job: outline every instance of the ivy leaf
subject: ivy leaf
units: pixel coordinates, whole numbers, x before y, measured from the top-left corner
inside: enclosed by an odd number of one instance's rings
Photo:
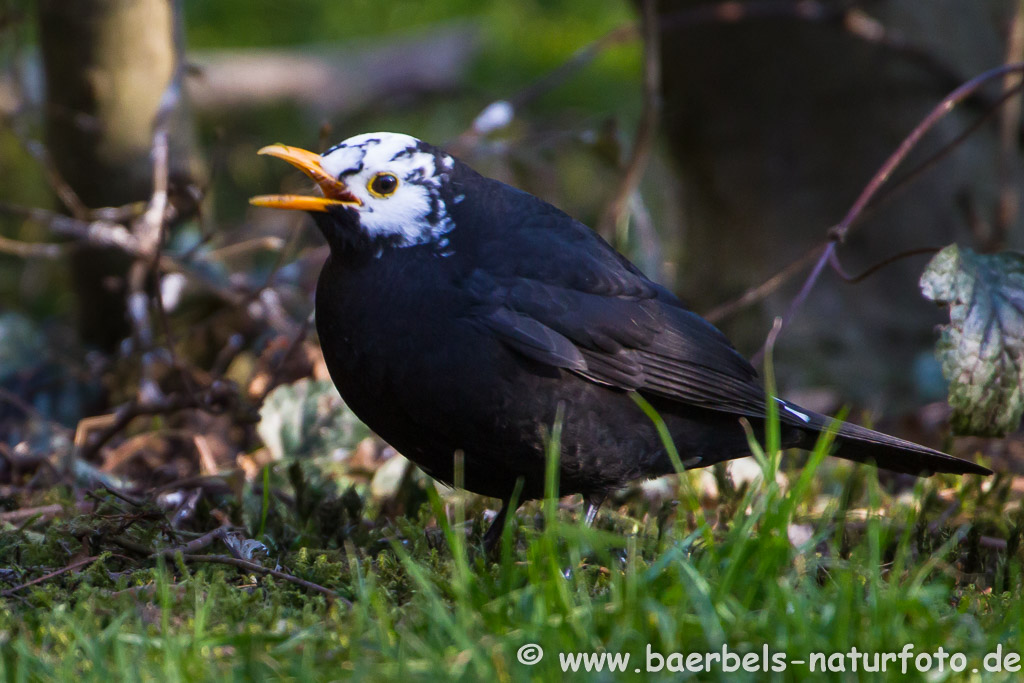
[[[983,255],[951,244],[934,257],[921,276],[920,287],[925,297],[949,308],[950,324],[942,326],[936,354],[950,383],[948,400],[953,409],[952,428],[957,435],[1001,436],[1017,428],[1024,413],[1024,254],[1013,252]]]
[[[257,431],[275,459],[313,457],[330,455],[343,459],[364,438],[370,435],[370,431],[343,402],[333,384],[327,380],[302,379],[294,383],[277,387],[267,397],[261,409]]]

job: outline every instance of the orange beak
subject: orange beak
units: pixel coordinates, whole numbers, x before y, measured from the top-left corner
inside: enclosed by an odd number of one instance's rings
[[[262,195],[250,198],[249,203],[255,206],[305,211],[326,212],[331,206],[361,206],[362,202],[352,194],[343,182],[324,171],[321,164],[322,158],[319,154],[295,147],[277,144],[261,148],[257,154],[273,156],[284,160],[301,170],[317,184],[324,196],[288,195]]]

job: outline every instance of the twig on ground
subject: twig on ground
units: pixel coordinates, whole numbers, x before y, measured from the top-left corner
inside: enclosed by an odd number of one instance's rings
[[[0,597],[9,597],[26,588],[39,584],[56,577],[83,567],[99,559],[99,556],[91,556],[78,561],[74,562],[67,566],[38,578],[0,592]]]
[[[10,523],[14,524],[29,520],[34,517],[45,518],[51,518],[63,513],[64,509],[62,505],[58,504],[51,504],[36,507],[22,508],[5,512],[0,512],[0,523]]]
[[[219,469],[215,460],[208,440],[204,434],[193,434],[192,439],[199,458],[201,476],[215,476],[219,473]]]
[[[257,563],[225,555],[199,555],[181,554],[182,559],[187,562],[216,563],[234,566],[249,571],[270,575],[276,578],[288,581],[312,591],[320,593],[331,599],[338,601],[352,608],[353,603],[332,590],[320,585],[281,571],[264,567]]]
[[[234,529],[229,525],[223,525],[199,537],[180,546],[172,548],[167,548],[156,552],[153,556],[161,556],[170,557],[177,553],[188,554],[207,548],[217,541],[224,541],[225,537]]]
[[[146,503],[144,500],[137,499],[112,487],[104,485],[102,488],[107,492],[115,497],[120,499],[134,507],[140,508],[145,507]]]
[[[112,543],[137,554],[145,556],[149,556],[153,555],[153,549],[121,536],[109,536],[108,540]]]
[[[304,341],[314,320],[312,312],[302,323],[299,330],[292,339],[284,353],[272,371],[266,385],[262,390],[260,394],[255,400],[255,405],[262,406],[267,396],[280,382],[280,376],[287,363]]]
[[[189,396],[176,394],[154,401],[145,402],[133,401],[122,406],[111,414],[99,417],[104,419],[96,424],[104,425],[99,435],[89,443],[87,435],[97,427],[90,425],[84,428],[81,423],[98,418],[87,418],[81,421],[76,436],[76,448],[80,450],[82,459],[89,460],[105,444],[137,417],[148,415],[169,414],[186,409],[198,409],[214,414],[222,414],[226,409],[224,402],[226,398],[221,389],[222,383],[215,383],[198,396]],[[239,415],[235,419],[248,422]]]
[[[156,598],[159,594],[159,588],[157,584],[153,583],[149,583],[143,585],[130,587],[122,590],[114,591],[103,591],[106,596],[115,599],[125,595],[128,595],[138,599],[144,598],[150,600]],[[185,582],[170,584],[166,588],[178,599],[183,598],[187,593],[188,586]]]

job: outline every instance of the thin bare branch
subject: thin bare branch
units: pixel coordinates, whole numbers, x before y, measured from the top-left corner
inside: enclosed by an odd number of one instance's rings
[[[896,197],[922,175],[934,167],[999,112],[1004,103],[1024,90],[1024,82],[1019,82],[1012,89],[1005,92],[997,99],[990,103],[984,113],[977,117],[975,121],[954,138],[929,157],[899,177],[889,182],[886,189],[879,191],[855,222],[859,223]]]
[[[269,394],[280,382],[280,377],[284,367],[304,341],[312,325],[314,318],[312,312],[302,323],[298,331],[292,339],[281,358],[272,371],[271,376],[262,390],[258,398],[255,399],[255,405],[261,406]]]
[[[19,54],[11,62],[11,71],[14,76],[11,84],[14,91],[13,97],[16,103],[14,111],[2,117],[3,121],[12,132],[22,147],[37,163],[43,171],[49,185],[66,209],[75,217],[84,220],[88,215],[88,209],[60,172],[44,144],[32,138],[28,131],[25,114],[26,102],[24,76],[20,67],[22,61]],[[21,51],[22,47],[19,43],[15,48],[16,53]],[[15,40],[17,32],[12,32]]]
[[[284,248],[286,241],[280,237],[274,236],[264,236],[246,240],[216,248],[209,251],[210,256],[220,259],[226,259],[246,254],[257,251],[280,251]]]
[[[843,241],[851,226],[880,189],[889,179],[894,170],[902,163],[913,148],[918,144],[925,134],[961,102],[991,80],[1002,78],[1010,74],[1019,74],[1024,72],[1024,61],[1001,66],[982,73],[968,81],[943,98],[911,132],[874,175],[842,220],[830,232],[830,238],[839,242]]]
[[[182,559],[187,562],[216,563],[234,566],[249,571],[272,576],[295,584],[312,591],[320,593],[331,599],[339,601],[349,607],[353,606],[352,602],[341,596],[337,592],[320,585],[281,571],[264,567],[257,563],[225,555],[201,555],[181,554]]]
[[[38,578],[0,592],[0,597],[11,597],[16,593],[26,588],[42,583],[51,579],[86,566],[99,559],[99,556],[92,556],[72,563],[67,566]]]
[[[136,258],[145,258],[149,256],[137,237],[123,225],[106,220],[83,221],[43,209],[26,207],[0,202],[0,213],[23,217],[44,226],[56,233],[72,237],[82,242],[98,246],[115,247]],[[167,272],[179,272],[188,276],[190,282],[201,285],[208,291],[232,306],[243,306],[248,300],[247,294],[220,283],[203,268],[165,253],[159,253],[160,268]]]
[[[785,316],[777,317],[773,331],[774,336],[770,335],[763,346],[750,359],[752,364],[759,365],[764,358],[765,354],[769,349],[769,345],[774,343],[775,338],[780,334],[785,325],[809,294],[829,259],[830,254],[834,251],[835,242],[831,241],[826,246],[801,289],[791,304]]]
[[[613,235],[626,216],[631,198],[636,191],[647,165],[660,118],[661,98],[660,40],[655,0],[644,0],[643,7],[644,66],[643,87],[643,108],[630,157],[626,164],[617,187],[598,226],[598,232],[607,238]]]
[[[831,259],[838,244],[842,243],[851,228],[898,167],[926,133],[959,104],[991,80],[1000,79],[1009,74],[1024,72],[1024,61],[1001,66],[982,73],[966,82],[947,95],[917,125],[883,164],[867,184],[841,221],[829,231],[829,241],[807,279],[783,316],[783,326],[787,325],[805,301],[825,266]],[[761,347],[751,360],[756,363],[763,358],[765,347]]]
[[[154,555],[169,557],[177,553],[188,554],[207,548],[218,541],[223,541],[227,535],[232,531],[233,527],[225,525],[207,533],[180,546],[172,548],[167,548],[156,552]]]
[[[158,129],[154,136],[152,148],[154,188],[145,213],[134,223],[133,231],[138,237],[145,252],[155,254],[161,241],[165,222],[165,216],[168,205],[168,183],[169,143],[168,134],[165,129]]]
[[[142,254],[139,246],[134,236],[122,225],[105,220],[85,221],[43,209],[26,207],[0,202],[0,213],[22,217],[46,227],[59,234],[68,235],[99,246],[109,246],[119,248],[131,255]]]
[[[50,518],[62,514],[64,510],[63,506],[59,504],[53,504],[35,507],[23,508],[0,513],[0,523],[10,523],[14,524],[19,523],[37,516],[43,518]]]
[[[790,263],[780,271],[761,284],[747,290],[741,296],[734,300],[720,305],[703,315],[709,321],[716,323],[732,315],[740,309],[764,299],[803,270],[818,257],[825,244],[818,244]]]
[[[83,419],[97,421],[100,433],[90,441],[88,437],[93,428],[79,429],[76,438],[76,448],[80,450],[82,459],[88,460],[113,437],[122,431],[137,417],[151,415],[166,415],[188,409],[198,409],[215,414],[222,414],[226,409],[222,383],[214,383],[199,396],[175,394],[150,402],[133,401],[120,407],[113,414]],[[253,421],[240,413],[234,417],[240,422]]]
[[[58,244],[24,242],[0,236],[0,253],[3,253],[24,258],[60,259],[65,254],[63,246]]]
[[[935,247],[926,247],[903,251],[888,257],[868,268],[860,274],[855,276],[848,275],[842,267],[835,252],[832,253],[829,259],[829,264],[835,273],[845,281],[851,284],[856,284],[866,279],[878,271],[891,264],[910,257],[926,254],[935,254],[942,249]]]
[[[876,195],[854,223],[858,224],[890,202],[911,186],[913,182],[935,166],[997,113],[1003,102],[1024,90],[1024,83],[1018,83],[1013,90],[1006,92],[991,104],[985,112],[959,134],[932,155],[904,174],[893,180]],[[813,246],[807,253],[778,272],[763,283],[749,289],[737,299],[719,306],[707,313],[705,317],[712,322],[717,322],[730,316],[742,308],[764,299],[803,270],[826,246],[828,242]],[[887,259],[857,276],[849,276],[840,268],[837,257],[829,258],[830,266],[845,280],[858,283],[886,265],[906,257],[921,253],[932,253],[931,247],[901,253]],[[972,221],[981,219],[974,211],[970,214]],[[986,231],[977,227],[973,232],[980,236]]]

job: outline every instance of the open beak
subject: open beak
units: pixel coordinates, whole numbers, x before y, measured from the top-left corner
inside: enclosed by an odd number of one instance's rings
[[[262,195],[250,198],[249,203],[256,206],[285,209],[325,212],[332,206],[361,206],[362,202],[350,192],[346,185],[323,170],[321,163],[322,158],[319,154],[298,148],[279,144],[274,144],[260,149],[257,154],[273,156],[285,160],[302,171],[315,182],[324,196],[288,195]]]

